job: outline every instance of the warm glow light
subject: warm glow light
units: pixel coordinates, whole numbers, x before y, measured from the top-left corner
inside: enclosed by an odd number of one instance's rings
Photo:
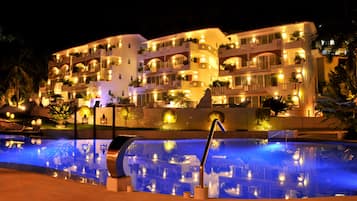
[[[284,183],[284,182],[286,179],[285,173],[279,173],[279,177],[278,178],[281,184]]]
[[[251,170],[248,170],[247,177],[249,180],[252,178],[252,174]]]
[[[287,36],[286,32],[282,32],[282,38],[285,39],[287,38]]]
[[[153,163],[154,162],[158,161],[158,154],[156,153],[154,153],[152,159]]]
[[[251,83],[251,76],[247,76],[247,84],[250,85]]]
[[[153,93],[154,101],[157,101],[158,95],[157,91],[154,91]]]
[[[284,74],[282,72],[278,74],[278,78],[279,80],[283,80],[284,78]]]
[[[164,149],[166,152],[170,152],[171,151],[175,148],[176,148],[176,142],[171,140],[167,140],[163,142]]]

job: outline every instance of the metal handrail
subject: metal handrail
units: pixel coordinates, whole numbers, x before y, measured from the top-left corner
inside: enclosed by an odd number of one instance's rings
[[[204,168],[206,161],[209,149],[211,144],[211,140],[212,140],[216,124],[220,127],[221,131],[225,132],[225,129],[222,124],[218,119],[214,119],[211,125],[210,131],[208,137],[205,148],[202,159],[200,165],[200,178],[199,185],[202,189],[204,187],[203,183],[204,179]]]

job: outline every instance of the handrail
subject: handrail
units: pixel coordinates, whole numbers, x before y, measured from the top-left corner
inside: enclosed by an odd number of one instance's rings
[[[213,136],[216,124],[220,127],[221,131],[225,132],[225,129],[222,124],[218,119],[214,119],[211,125],[210,131],[208,137],[205,148],[202,159],[200,165],[200,178],[199,185],[202,189],[204,187],[203,183],[204,179],[204,168],[206,161],[208,153]]]

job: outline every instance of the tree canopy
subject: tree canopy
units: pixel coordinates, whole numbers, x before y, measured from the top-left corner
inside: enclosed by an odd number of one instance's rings
[[[317,100],[316,109],[322,112],[325,119],[336,118],[341,121],[335,126],[340,129],[344,129],[349,131],[349,134],[355,134],[357,130],[357,121],[356,117],[357,105],[357,70],[356,66],[357,46],[357,33],[355,29],[351,32],[347,33],[336,33],[336,41],[331,49],[345,48],[345,55],[340,55],[338,64],[328,75],[329,79],[323,94]],[[327,57],[331,56],[329,53]]]
[[[33,93],[38,91],[41,81],[47,79],[47,65],[49,54],[38,48],[36,45],[26,41],[19,36],[14,35],[5,32],[0,29],[0,96],[9,100],[15,101],[16,105],[18,104],[20,100],[27,100],[31,95]]]
[[[274,112],[274,116],[276,116],[281,112],[287,111],[289,107],[288,103],[285,102],[281,96],[276,98],[274,97],[270,97],[266,98],[263,102],[262,107],[270,108],[270,110]]]

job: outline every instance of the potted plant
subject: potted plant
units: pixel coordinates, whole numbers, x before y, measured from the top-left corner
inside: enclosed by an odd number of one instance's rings
[[[56,122],[57,123],[56,126],[58,128],[64,128],[65,126],[66,120],[68,120],[73,113],[74,111],[72,105],[69,103],[56,103],[48,106],[49,108],[49,112],[51,116]]]

